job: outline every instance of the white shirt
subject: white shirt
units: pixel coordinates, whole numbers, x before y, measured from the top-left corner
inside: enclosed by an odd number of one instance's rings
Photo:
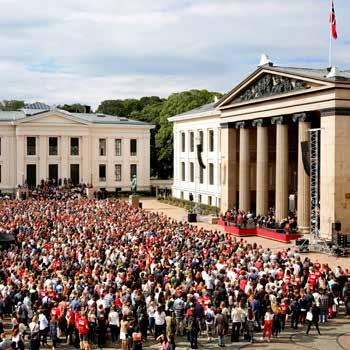
[[[46,329],[49,325],[48,321],[45,315],[41,313],[40,315],[39,313],[39,326],[40,330],[42,330]]]
[[[166,318],[165,312],[160,312],[162,313],[156,312],[154,316],[155,318],[155,325],[164,325],[165,323],[165,316]]]
[[[111,325],[115,325],[119,327],[119,314],[115,311],[111,311],[109,314],[108,318],[109,320],[109,324]]]

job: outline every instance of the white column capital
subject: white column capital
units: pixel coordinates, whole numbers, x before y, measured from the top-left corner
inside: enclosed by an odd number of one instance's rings
[[[287,119],[283,116],[277,116],[279,117],[275,117],[271,118],[271,124],[281,125],[284,124],[286,120],[284,119]]]

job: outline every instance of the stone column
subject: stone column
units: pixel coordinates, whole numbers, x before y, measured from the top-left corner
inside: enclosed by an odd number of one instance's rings
[[[268,212],[268,128],[265,126],[263,126],[263,119],[258,119],[253,122],[253,126],[257,126],[257,160],[256,183],[256,215],[266,215]]]
[[[15,185],[24,185],[24,180],[26,179],[26,175],[25,154],[25,140],[24,136],[20,135],[16,135],[16,147],[17,153],[16,157],[17,163],[17,184]]]
[[[85,134],[82,138],[82,143],[80,151],[82,155],[82,167],[80,176],[83,182],[86,183],[90,183],[91,181],[91,163],[90,156],[91,158],[90,141],[90,136]],[[108,151],[109,151],[108,147],[108,143],[107,144],[107,155],[109,155]],[[109,142],[107,138],[106,142]]]
[[[276,140],[276,177],[275,200],[275,214],[276,222],[280,221],[288,216],[288,149],[288,125],[284,124],[284,117],[277,117],[272,119],[272,123],[276,125],[276,131],[277,135]]]
[[[239,161],[239,209],[245,211],[250,211],[250,147],[250,139],[249,137],[250,133],[249,129],[245,127],[247,125],[243,122],[236,123],[236,128],[239,128],[240,132],[240,138]]]
[[[38,182],[40,183],[41,180],[46,180],[48,177],[48,163],[47,159],[48,153],[48,138],[45,136],[39,136],[39,167]]]
[[[237,151],[236,147],[237,137],[237,130],[231,124],[227,123],[228,124],[222,124],[220,132],[221,134],[220,140],[221,148],[221,198],[220,209],[223,214],[227,209],[231,209],[237,205],[236,202],[237,180],[236,172],[237,162]]]
[[[309,233],[310,225],[310,178],[305,171],[303,163],[301,143],[305,141],[309,141],[309,134],[308,130],[311,126],[311,123],[307,119],[307,113],[302,113],[300,114],[296,114],[292,117],[294,121],[298,121],[298,177],[297,200],[297,216],[298,228],[300,232],[305,233]]]
[[[62,136],[61,139],[61,147],[60,151],[61,155],[61,174],[62,184],[64,179],[68,179],[70,176],[69,162],[70,148],[70,138],[67,136]]]

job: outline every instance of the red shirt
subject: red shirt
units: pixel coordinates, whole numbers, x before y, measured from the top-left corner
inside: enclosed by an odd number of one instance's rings
[[[56,316],[56,318],[59,318],[61,314],[61,313],[58,307],[53,307],[51,310],[50,315],[52,316]]]
[[[73,326],[75,323],[75,314],[73,310],[68,310],[66,314],[66,316],[67,322],[69,326]]]
[[[312,273],[309,274],[308,278],[308,282],[311,287],[314,287],[316,284],[317,280],[317,276],[316,274],[312,272]]]
[[[77,325],[78,331],[80,335],[84,335],[88,333],[88,321],[86,317],[80,317],[78,320]]]

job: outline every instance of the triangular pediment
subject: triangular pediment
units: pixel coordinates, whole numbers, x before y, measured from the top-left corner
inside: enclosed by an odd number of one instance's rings
[[[244,103],[255,102],[267,99],[272,99],[293,94],[298,94],[311,90],[330,86],[329,82],[305,77],[278,71],[275,71],[271,68],[260,68],[238,85],[219,101],[217,106],[220,108],[230,105],[238,105]]]
[[[71,115],[71,114],[59,111],[48,111],[48,112],[36,114],[37,115],[28,116],[20,120],[18,124],[30,124],[51,125],[88,125],[88,123],[75,116]]]

